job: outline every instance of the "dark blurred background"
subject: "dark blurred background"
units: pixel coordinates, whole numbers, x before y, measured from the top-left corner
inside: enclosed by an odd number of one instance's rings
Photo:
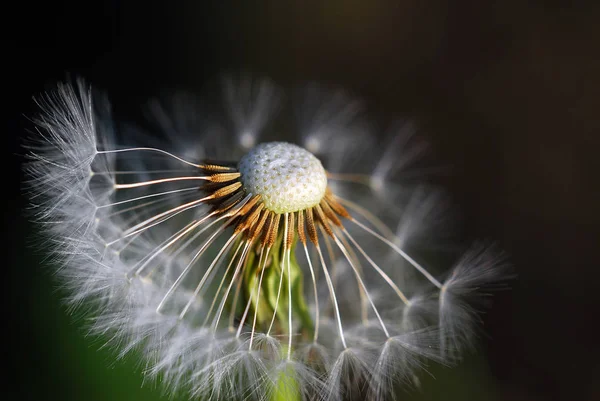
[[[440,400],[600,400],[600,349],[599,342],[600,280],[600,162],[600,2],[591,1],[529,1],[403,0],[376,2],[353,0],[177,2],[93,1],[21,2],[3,6],[3,109],[9,110],[4,131],[7,167],[3,171],[3,248],[10,257],[4,267],[3,366],[9,373],[0,398],[7,400],[160,400],[160,392],[143,383],[134,359],[114,363],[112,352],[97,349],[102,342],[86,339],[79,323],[66,314],[50,272],[39,267],[43,257],[27,247],[32,228],[22,215],[20,139],[28,123],[24,116],[36,110],[31,98],[68,75],[80,75],[108,93],[118,113],[135,114],[146,99],[165,90],[185,89],[196,93],[220,72],[244,70],[285,84],[320,81],[349,89],[364,99],[373,111],[417,118],[439,164],[452,166],[450,173],[437,178],[461,208],[464,237],[494,239],[509,253],[519,278],[511,290],[497,294],[492,308],[484,318],[486,333],[478,353],[454,370],[435,370],[436,381],[425,379],[420,394],[407,395],[407,399]]]

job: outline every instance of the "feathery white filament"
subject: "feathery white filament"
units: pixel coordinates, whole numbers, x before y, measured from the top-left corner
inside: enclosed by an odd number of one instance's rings
[[[60,275],[69,287],[74,305],[89,300],[96,306],[91,317],[93,333],[108,334],[123,355],[139,346],[149,362],[148,375],[163,375],[171,391],[187,385],[190,395],[204,399],[272,399],[273,386],[299,393],[303,399],[337,399],[364,382],[375,400],[392,397],[397,379],[410,381],[424,359],[453,362],[472,341],[476,310],[469,301],[474,291],[498,279],[499,259],[485,247],[469,251],[446,280],[439,280],[412,256],[411,241],[402,241],[389,227],[397,227],[403,239],[432,228],[422,224],[422,216],[435,208],[436,197],[411,196],[415,189],[389,181],[417,152],[412,148],[408,158],[397,155],[392,145],[385,151],[363,147],[359,129],[352,129],[357,111],[355,103],[344,108],[343,97],[332,99],[326,113],[299,113],[309,120],[307,136],[302,142],[321,159],[301,147],[283,141],[254,145],[275,111],[273,87],[249,85],[238,92],[232,84],[225,88],[237,138],[227,138],[183,124],[173,125],[194,132],[194,139],[181,136],[180,129],[166,130],[176,141],[171,148],[138,147],[122,148],[111,142],[111,116],[95,116],[91,93],[86,88],[64,85],[42,105],[45,113],[38,122],[39,136],[33,143],[28,169],[36,219],[43,221],[57,261],[61,263]],[[232,178],[241,191],[218,198],[208,193],[213,185],[230,185],[212,179],[210,160],[221,160],[226,171],[240,170]],[[194,157],[181,158],[175,150],[194,147]],[[362,172],[363,158],[376,167],[370,175]],[[411,277],[404,279],[403,272],[410,265]],[[228,324],[219,324],[228,314]]]

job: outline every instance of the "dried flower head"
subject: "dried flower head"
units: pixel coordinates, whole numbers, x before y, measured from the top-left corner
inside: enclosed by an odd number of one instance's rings
[[[146,356],[146,373],[163,381],[170,390],[187,389],[194,400],[265,399],[393,399],[402,384],[415,383],[418,372],[428,360],[446,363],[456,361],[464,347],[472,344],[478,290],[496,281],[504,262],[487,246],[470,249],[443,280],[411,252],[433,238],[440,215],[439,192],[399,181],[399,172],[423,150],[413,142],[411,126],[405,125],[393,143],[381,149],[370,136],[358,103],[337,92],[329,96],[311,86],[296,112],[298,125],[289,124],[290,117],[266,130],[282,102],[280,92],[269,81],[225,81],[225,113],[231,117],[229,124],[208,121],[214,110],[189,108],[199,103],[191,98],[176,98],[172,111],[153,103],[151,111],[166,140],[114,123],[104,102],[82,83],[62,85],[39,101],[42,109],[30,146],[29,184],[33,209],[60,266],[59,275],[68,288],[73,306],[87,305],[93,332],[107,335],[123,355],[136,348]],[[273,141],[258,142],[261,131],[286,132],[299,129],[299,146],[273,134]],[[120,143],[137,142],[128,148],[116,145]]]

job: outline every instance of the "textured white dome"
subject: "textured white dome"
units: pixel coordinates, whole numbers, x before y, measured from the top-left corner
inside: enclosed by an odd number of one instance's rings
[[[312,207],[318,204],[325,194],[327,183],[326,173],[320,161],[312,154],[306,150],[296,145],[284,142],[271,142],[258,145],[241,158],[238,168],[241,174],[241,181],[248,192],[261,195],[263,201],[266,208],[276,213],[284,213],[297,211]]]

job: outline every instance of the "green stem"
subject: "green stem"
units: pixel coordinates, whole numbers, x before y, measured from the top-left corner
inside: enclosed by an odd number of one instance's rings
[[[267,330],[274,313],[275,315],[275,324],[273,329],[275,333],[293,335],[288,328],[288,308],[290,301],[292,305],[292,318],[295,323],[300,323],[300,330],[304,333],[312,333],[314,325],[303,294],[303,273],[296,259],[295,254],[297,239],[293,239],[290,257],[290,264],[288,273],[287,261],[281,258],[285,255],[283,247],[283,235],[279,235],[269,253],[266,264],[260,257],[258,252],[252,252],[252,256],[248,258],[243,281],[244,294],[246,302],[251,295],[253,312],[249,316],[253,316],[256,311],[258,330]],[[285,364],[278,374],[271,394],[270,401],[294,401],[302,399],[297,374],[292,364]],[[263,265],[265,270],[260,291],[260,297],[257,302],[256,290],[260,279],[261,269]],[[287,345],[282,348],[282,358],[287,358]],[[290,284],[292,299],[289,299],[288,290]],[[281,286],[278,303],[277,296],[281,280]]]
[[[287,364],[279,374],[269,401],[296,401],[302,400],[302,398],[299,384],[296,378],[296,373],[291,365]]]

